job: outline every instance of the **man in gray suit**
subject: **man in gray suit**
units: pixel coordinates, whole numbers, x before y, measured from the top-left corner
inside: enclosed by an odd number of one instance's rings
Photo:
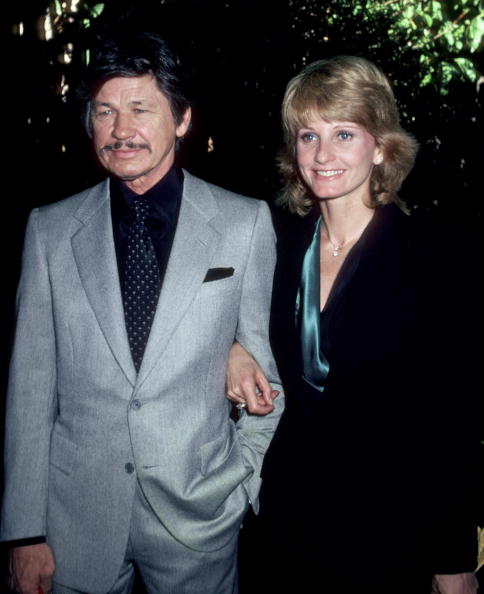
[[[236,424],[230,417],[230,406],[224,395],[228,349],[237,340],[262,364],[270,381],[279,382],[268,344],[268,322],[275,248],[267,204],[239,196],[199,180],[174,165],[176,144],[189,129],[191,113],[178,62],[158,36],[146,34],[105,41],[93,55],[83,90],[87,126],[100,161],[110,175],[106,181],[66,200],[33,211],[28,222],[18,296],[18,319],[11,365],[6,424],[6,482],[2,512],[1,539],[10,542],[13,586],[21,594],[56,593],[122,594],[131,591],[136,566],[149,594],[228,594],[236,591],[236,558],[238,529],[250,502],[256,509],[261,461],[282,411],[281,397],[266,417],[251,416],[242,411]]]

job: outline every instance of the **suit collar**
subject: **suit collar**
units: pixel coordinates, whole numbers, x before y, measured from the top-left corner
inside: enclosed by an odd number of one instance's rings
[[[72,248],[81,281],[98,323],[115,359],[131,384],[135,383],[136,373],[132,360],[125,327],[124,313],[113,237],[108,182],[106,181],[88,190],[86,198],[73,216],[81,223],[71,239]]]
[[[81,223],[72,237],[72,247],[81,280],[99,325],[110,348],[121,369],[132,385],[143,383],[162,356],[172,335],[203,282],[224,230],[224,225],[217,202],[208,184],[184,171],[185,180],[177,228],[152,328],[138,377],[132,361],[125,325],[124,314],[113,236],[110,208],[109,185],[107,180],[88,191],[86,197],[74,216]]]
[[[73,217],[83,225],[88,224],[90,219],[99,211],[103,209],[106,204],[110,205],[109,188],[109,180],[107,179],[90,188],[84,192],[85,196],[81,202],[77,210],[73,213]]]
[[[178,224],[155,316],[138,377],[138,384],[141,385],[159,362],[173,334],[199,290],[224,232],[224,226],[217,202],[208,184],[184,171],[185,179]]]

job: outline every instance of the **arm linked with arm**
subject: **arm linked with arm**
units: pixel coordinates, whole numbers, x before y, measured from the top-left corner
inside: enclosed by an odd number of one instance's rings
[[[227,369],[227,398],[236,404],[238,408],[246,408],[251,414],[266,415],[274,409],[273,401],[280,392],[276,390],[273,390],[263,371],[246,349],[236,341],[231,347]]]
[[[258,362],[273,389],[281,392],[274,402],[274,410],[265,416],[250,415],[243,411],[237,424],[237,429],[245,463],[255,471],[245,485],[250,500],[255,511],[258,511],[258,494],[261,482],[260,475],[263,458],[275,431],[284,407],[284,397],[276,365],[271,351],[269,339],[269,323],[273,276],[276,258],[275,236],[268,207],[264,202],[260,202],[252,237],[249,257],[244,276],[236,339]]]

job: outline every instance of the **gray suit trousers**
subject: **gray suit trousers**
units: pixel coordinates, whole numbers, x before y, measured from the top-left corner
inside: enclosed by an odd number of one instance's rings
[[[106,594],[129,594],[133,586],[136,566],[142,579],[147,594],[199,594],[203,591],[207,594],[237,594],[237,535],[223,548],[214,552],[201,552],[190,549],[175,539],[164,527],[153,512],[138,483],[132,509],[128,546],[123,564],[115,583]],[[58,583],[54,583],[53,594],[91,594],[68,588]]]

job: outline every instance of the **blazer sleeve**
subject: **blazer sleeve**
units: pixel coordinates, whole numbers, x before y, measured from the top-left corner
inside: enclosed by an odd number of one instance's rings
[[[475,570],[477,557],[477,477],[482,473],[478,464],[477,404],[479,333],[481,329],[476,271],[480,269],[477,262],[473,257],[472,242],[463,235],[461,241],[445,242],[440,236],[438,241],[427,249],[434,252],[432,268],[427,270],[425,289],[427,307],[422,308],[421,340],[418,346],[423,364],[423,393],[426,399],[429,432],[428,439],[431,491],[429,495],[433,518],[433,545],[431,564],[434,573],[456,573]],[[455,245],[469,245],[469,252],[464,259]]]
[[[46,253],[39,231],[39,210],[33,210],[30,216],[25,237],[21,274],[17,295],[17,315],[15,336],[11,362],[7,397],[4,463],[5,469],[5,481],[0,534],[1,540],[18,540],[46,534],[47,489],[50,439],[56,407],[56,349],[51,291]]]
[[[269,340],[269,321],[274,269],[276,260],[275,237],[269,209],[265,202],[260,201],[252,238],[248,261],[244,275],[236,339],[260,364],[273,388],[281,392],[274,402],[275,408],[271,413],[265,416],[249,415],[243,410],[236,425],[245,463],[255,471],[245,484],[249,499],[255,512],[258,512],[258,494],[261,482],[260,475],[263,458],[277,426],[284,407],[284,396],[277,368],[271,350]]]

